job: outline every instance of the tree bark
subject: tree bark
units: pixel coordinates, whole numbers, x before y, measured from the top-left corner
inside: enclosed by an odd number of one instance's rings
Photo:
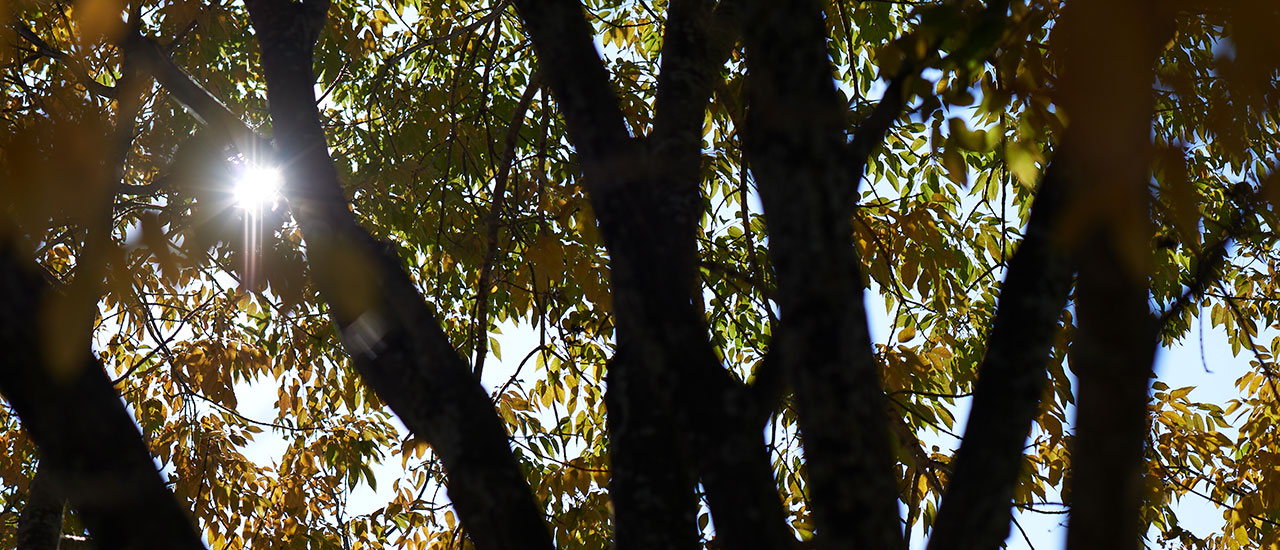
[[[286,183],[285,192],[306,241],[312,278],[329,304],[332,317],[343,334],[344,346],[364,379],[416,435],[430,442],[449,474],[448,493],[473,543],[478,549],[551,548],[551,539],[541,510],[509,446],[508,435],[477,378],[450,343],[396,257],[358,225],[346,202],[326,143],[313,88],[312,50],[328,8],[328,2],[313,0],[298,4],[282,0],[251,0],[246,2],[260,46],[278,159],[288,159],[281,166]]]
[[[65,509],[65,499],[54,492],[50,478],[54,473],[49,467],[39,464],[30,484],[27,500],[19,517],[16,537],[18,550],[58,550]]]
[[[0,347],[9,351],[0,368],[0,392],[10,402],[41,454],[41,467],[55,471],[51,490],[68,498],[99,545],[106,548],[155,549],[205,548],[191,519],[164,484],[138,430],[103,369],[85,341],[59,344],[82,348],[82,360],[69,369],[49,369],[45,351],[37,342],[58,342],[56,338],[42,339],[39,326],[54,292],[37,265],[23,258],[13,241],[0,242]]]
[[[971,411],[929,542],[930,550],[998,549],[1008,536],[1012,514],[1013,493],[1018,481],[1025,444],[1046,387],[1046,362],[1071,285],[1072,269],[1069,254],[1058,235],[1072,182],[1068,180],[1069,160],[1061,153],[1048,168],[1035,198],[1023,240],[1009,262],[986,352],[979,368]]]
[[[647,224],[682,210],[648,161],[642,144],[629,135],[606,71],[596,51],[583,8],[576,0],[518,1],[514,2],[534,47],[582,165],[586,184],[605,244],[611,252],[610,271],[617,349],[607,371],[607,422],[610,435],[610,496],[614,511],[614,539],[618,548],[696,548],[698,544],[691,451],[682,437],[674,388],[681,382],[666,365],[675,358],[662,340],[683,337],[677,330],[664,332],[660,321],[674,312],[688,316],[692,287],[681,267],[693,251],[669,223]]]
[[[611,282],[619,351],[610,365],[608,396],[616,538],[620,548],[696,547],[691,468],[701,476],[716,523],[717,539],[728,548],[785,547],[796,542],[787,525],[762,435],[753,419],[755,405],[743,385],[733,380],[720,364],[708,340],[699,287],[695,233],[704,205],[700,195],[702,122],[715,81],[733,43],[733,33],[722,24],[732,23],[734,2],[724,3],[714,11],[706,0],[674,1],[669,5],[652,135],[643,139],[630,139],[579,2],[516,2],[582,161],[587,187],[611,260]]]
[[[726,548],[786,548],[797,543],[788,525],[758,418],[775,403],[756,401],[754,392],[727,375],[704,336],[695,341],[701,360],[676,366],[702,380],[681,398],[688,412],[683,424],[695,451],[695,460],[715,523],[717,540]],[[690,226],[683,229],[693,247],[697,220],[706,208],[698,196],[701,186],[703,127],[708,101],[736,39],[740,2],[733,0],[719,2],[714,8],[709,0],[675,0],[669,3],[664,31],[662,63],[658,80],[653,131],[649,139],[654,156],[668,166],[668,178],[689,189],[697,210],[686,213]],[[705,315],[695,310],[692,323],[681,330],[706,334]],[[689,283],[699,290],[697,279],[698,268],[696,256],[684,267],[694,279]],[[691,302],[701,304],[702,296],[696,290]]]
[[[1103,0],[1082,0],[1068,5],[1056,31],[1064,61],[1062,104],[1072,123],[1066,144],[1079,171],[1066,239],[1073,244],[1079,273],[1076,294],[1077,332],[1069,361],[1079,378],[1075,444],[1072,452],[1068,549],[1140,549],[1143,526],[1140,519],[1144,481],[1144,443],[1147,432],[1148,383],[1158,339],[1158,325],[1148,306],[1151,228],[1149,196],[1154,64],[1173,29],[1172,11],[1154,1],[1114,3]],[[1106,83],[1106,94],[1099,93],[1098,83]]]
[[[795,394],[808,471],[808,485],[816,524],[815,539],[821,548],[900,548],[903,536],[897,506],[897,490],[886,422],[886,401],[871,348],[863,300],[859,260],[853,246],[850,221],[863,164],[846,156],[844,105],[835,89],[832,69],[827,55],[821,7],[815,2],[785,3],[754,1],[744,11],[744,32],[749,80],[744,146],[762,198],[779,289],[780,325],[773,345],[784,350],[781,363]]]

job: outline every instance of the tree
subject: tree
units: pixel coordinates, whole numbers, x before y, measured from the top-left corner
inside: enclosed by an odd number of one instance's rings
[[[1280,11],[1266,2],[1027,0],[978,2],[772,2],[753,0],[412,2],[248,0],[240,3],[15,2],[4,18],[3,224],[0,228],[0,345],[2,542],[56,548],[60,532],[106,548],[382,547],[591,548],[902,547],[918,528],[935,548],[999,548],[1010,533],[1014,509],[1070,511],[1069,548],[1135,548],[1145,540],[1207,549],[1280,545],[1274,357],[1280,350],[1275,293],[1277,55],[1268,37]],[[1201,404],[1151,378],[1156,348],[1186,337],[1205,312],[1236,349],[1255,356],[1237,401]],[[241,172],[274,167],[284,180],[277,205],[235,205],[230,182]],[[1176,500],[1195,492],[1223,507],[1223,532],[1201,540],[1178,524]],[[378,484],[371,465],[395,457],[406,469],[384,506],[352,515],[347,503],[356,488]],[[496,373],[500,326],[536,332],[537,346]],[[966,402],[971,409],[956,450],[935,445]],[[248,411],[251,388],[275,388],[274,418]],[[249,446],[270,434],[285,445],[267,464]],[[869,319],[888,318],[888,335],[874,342]]]

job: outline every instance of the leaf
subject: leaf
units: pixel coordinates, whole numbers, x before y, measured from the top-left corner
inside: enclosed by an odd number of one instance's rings
[[[907,326],[909,327],[903,327],[899,332],[896,339],[900,342],[906,342],[914,338],[916,331],[914,327]]]
[[[1179,148],[1165,148],[1159,158],[1163,176],[1160,182],[1161,195],[1169,204],[1172,211],[1172,222],[1183,242],[1188,243],[1198,250],[1201,240],[1200,222],[1201,214],[1198,195],[1188,176],[1183,153]]]
[[[943,165],[947,171],[947,177],[960,186],[968,186],[968,176],[966,163],[954,136],[954,135],[948,137],[943,148],[941,160]]]
[[[1005,154],[1005,158],[1010,170],[1020,183],[1027,189],[1034,189],[1039,178],[1039,170],[1035,163],[1035,158],[1029,146],[1019,142],[1008,144]]]

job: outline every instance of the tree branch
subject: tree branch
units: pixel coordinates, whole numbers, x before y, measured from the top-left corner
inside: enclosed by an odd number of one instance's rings
[[[429,47],[446,43],[484,26],[501,16],[508,4],[506,0],[500,0],[489,13],[469,24],[459,28],[450,33],[425,39],[389,57],[378,70],[373,80],[376,86],[380,86],[396,63]]]
[[[50,468],[58,474],[52,479],[52,493],[66,495],[102,548],[204,548],[193,522],[164,484],[133,421],[95,356],[89,351],[88,342],[61,342],[40,332],[58,328],[48,325],[50,303],[54,293],[33,262],[22,260],[13,242],[0,243],[0,345],[9,352],[0,368],[0,391],[13,407],[41,453],[41,469]],[[81,361],[65,369],[51,368],[42,341],[81,348]]]
[[[785,548],[797,542],[788,525],[760,427],[770,405],[756,400],[757,395],[729,376],[717,359],[704,335],[694,342],[701,360],[680,366],[686,377],[702,383],[686,384],[699,390],[685,393],[680,399],[687,411],[683,424],[692,437],[689,443],[706,493],[719,538],[727,548]],[[707,106],[737,37],[739,1],[722,1],[713,9],[710,0],[674,0],[669,3],[664,31],[662,59],[655,102],[654,128],[649,140],[651,155],[668,169],[663,177],[679,188],[675,193],[682,201],[678,220],[686,220],[683,227],[672,228],[674,233],[693,242],[697,218],[705,207],[700,198],[703,127]],[[699,310],[683,331],[706,335],[704,314]],[[701,286],[694,282],[693,303],[702,304]],[[684,267],[696,272],[700,262]]]
[[[662,62],[658,79],[654,111],[654,127],[651,138],[654,150],[661,154],[677,149],[676,155],[688,155],[691,149],[697,163],[702,141],[702,130],[707,107],[716,83],[723,81],[720,72],[736,42],[740,0],[725,0],[713,9],[711,0],[677,0],[669,3],[663,38]]]
[[[100,83],[91,77],[85,68],[64,52],[50,45],[41,38],[29,27],[24,23],[15,20],[13,24],[16,30],[17,34],[29,42],[35,47],[38,54],[62,62],[72,73],[78,82],[86,88],[91,93],[107,98],[116,98],[117,89]]]
[[[162,47],[154,40],[135,33],[124,38],[143,71],[152,75],[170,95],[186,108],[189,113],[218,134],[221,138],[236,147],[249,161],[260,162],[273,158],[273,150],[269,141],[255,132],[181,68],[176,65]]]
[[[820,548],[899,548],[902,540],[886,416],[886,403],[871,346],[862,296],[860,269],[849,226],[862,164],[847,155],[843,124],[845,108],[835,89],[832,69],[827,55],[821,9],[817,2],[783,3],[750,1],[743,17],[749,79],[744,146],[760,189],[777,277],[781,323],[772,345],[775,352],[782,348],[782,369],[795,391]]]
[[[1024,238],[1011,259],[999,297],[995,319],[979,369],[972,408],[929,542],[930,550],[998,548],[1009,534],[1013,493],[1018,481],[1024,444],[1033,423],[1047,382],[1046,363],[1071,284],[1072,270],[1069,253],[1055,235],[1062,222],[1072,182],[1068,181],[1069,160],[1062,154],[1048,168],[1033,203]]]
[[[695,549],[698,544],[694,471],[684,396],[697,382],[674,366],[679,364],[718,365],[692,301],[696,282],[696,245],[693,238],[697,184],[670,179],[641,141],[630,138],[608,75],[594,45],[583,7],[575,0],[515,0],[517,8],[577,152],[603,240],[610,253],[610,274],[616,325],[617,352],[608,366],[606,401],[612,476],[609,489],[615,514],[614,535],[617,547]]]
[[[607,175],[599,173],[612,161],[620,161],[616,157],[630,149],[627,129],[607,72],[596,50],[582,5],[576,0],[514,0],[515,5],[537,52],[539,65],[565,119],[568,133],[583,163],[583,170],[588,178],[588,186],[609,184]]]
[[[365,380],[417,436],[430,442],[449,474],[448,493],[474,545],[482,550],[518,547],[551,548],[551,541],[543,516],[511,451],[506,430],[471,369],[452,346],[395,255],[360,227],[349,209],[329,154],[315,99],[312,48],[326,2],[314,1],[298,5],[282,0],[250,0],[246,3],[260,45],[278,156],[286,182],[285,191],[306,240],[312,275],[343,335],[344,345]]]
[[[857,171],[860,175],[872,152],[881,144],[894,123],[903,113],[911,96],[909,86],[931,60],[936,61],[937,50],[947,36],[935,36],[930,40],[922,59],[908,57],[904,59],[897,73],[893,75],[881,99],[867,118],[861,122],[849,146],[849,154],[858,166]],[[991,0],[976,17],[976,22],[967,41],[947,59],[960,57],[963,64],[965,58],[984,58],[997,45],[989,41],[990,37],[999,36],[998,29],[1006,23],[1009,0]]]
[[[36,471],[30,483],[26,502],[18,520],[16,540],[18,550],[57,550],[62,529],[66,500],[53,491],[51,477],[55,474],[41,463],[37,465]]]
[[[608,402],[613,464],[612,497],[616,513],[616,536],[619,546],[690,547],[696,544],[690,467],[700,473],[716,522],[718,535],[729,548],[756,545],[780,547],[792,544],[761,433],[753,419],[750,394],[722,368],[709,342],[701,305],[695,234],[704,205],[701,196],[701,129],[707,103],[733,42],[732,27],[715,27],[715,22],[733,21],[734,1],[712,10],[704,0],[672,1],[668,10],[653,134],[640,143],[628,139],[618,103],[594,46],[581,6],[576,2],[539,2],[515,1],[564,117],[582,164],[596,216],[611,257],[611,274],[619,351],[610,366]]]
[[[499,165],[491,198],[490,210],[485,222],[486,232],[486,250],[478,279],[476,291],[476,312],[473,331],[474,348],[475,352],[473,372],[477,378],[481,378],[488,350],[488,311],[491,276],[500,246],[498,245],[499,219],[503,208],[510,171],[514,162],[519,135],[523,127],[524,118],[532,102],[534,96],[541,88],[541,77],[536,71],[530,75],[528,83],[513,112]]]
[[[1232,216],[1222,237],[1211,245],[1203,249],[1197,258],[1196,269],[1184,292],[1160,315],[1158,323],[1162,328],[1168,325],[1173,319],[1181,316],[1194,301],[1202,297],[1206,289],[1221,276],[1221,271],[1225,265],[1230,244],[1237,239],[1243,231],[1246,215],[1254,210],[1252,206],[1258,195],[1258,191],[1251,189],[1244,193],[1232,193],[1239,210],[1232,210]]]

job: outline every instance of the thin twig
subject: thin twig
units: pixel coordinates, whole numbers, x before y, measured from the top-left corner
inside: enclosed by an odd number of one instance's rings
[[[508,182],[525,116],[535,95],[541,87],[541,78],[536,70],[529,76],[529,82],[512,115],[491,199],[491,206],[486,221],[486,242],[487,248],[478,279],[476,298],[476,317],[473,332],[475,355],[473,371],[478,379],[482,373],[488,350],[487,340],[488,330],[488,307],[492,272],[496,261],[499,247],[498,243],[499,223],[505,199]]]
[[[71,56],[52,46],[39,37],[34,31],[23,22],[15,21],[13,25],[19,35],[29,42],[35,47],[38,54],[60,61],[72,72],[78,82],[84,86],[89,91],[95,94],[106,98],[113,99],[117,98],[117,91],[115,87],[105,85],[93,79],[86,69],[74,60]]]

